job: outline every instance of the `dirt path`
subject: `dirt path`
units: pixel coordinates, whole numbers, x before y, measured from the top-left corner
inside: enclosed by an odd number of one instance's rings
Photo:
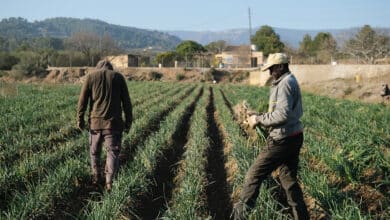
[[[202,89],[190,106],[187,108],[186,112],[179,121],[181,122],[177,126],[172,138],[173,142],[168,146],[165,149],[158,159],[158,164],[155,168],[151,177],[151,180],[155,183],[148,189],[148,193],[141,195],[137,200],[137,204],[134,210],[137,210],[136,216],[142,219],[156,219],[166,210],[166,206],[171,199],[173,190],[175,188],[174,181],[175,176],[185,149],[184,147],[187,142],[187,136],[190,125],[190,119],[200,98],[203,94],[203,89]],[[131,213],[129,213],[131,217],[136,217]]]
[[[368,103],[384,103],[390,106],[390,101],[384,100],[380,95],[382,88],[382,84],[386,83],[390,85],[390,74],[379,77],[375,77],[359,81],[358,82],[354,79],[337,79],[315,83],[307,84],[300,84],[302,90],[308,92],[333,98],[356,100]]]
[[[230,188],[227,182],[227,173],[225,167],[226,159],[224,155],[224,146],[222,138],[222,134],[217,125],[216,118],[216,112],[215,108],[214,99],[213,89],[209,87],[210,93],[208,106],[206,107],[207,113],[208,130],[207,132],[210,138],[210,147],[207,152],[207,160],[208,162],[206,167],[207,179],[208,183],[206,187],[207,200],[210,213],[213,219],[228,219],[232,210],[232,204],[230,200],[230,195],[231,193]]]

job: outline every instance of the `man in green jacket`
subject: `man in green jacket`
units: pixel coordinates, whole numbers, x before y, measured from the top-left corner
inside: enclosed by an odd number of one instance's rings
[[[111,190],[113,178],[118,171],[119,165],[119,155],[121,148],[122,131],[128,132],[132,123],[132,106],[126,82],[124,78],[120,73],[113,71],[113,67],[109,61],[103,60],[96,65],[97,70],[86,76],[86,79],[82,87],[78,102],[77,125],[80,130],[85,129],[84,115],[89,103],[89,113],[88,120],[90,125],[89,132],[90,130],[89,138],[92,175],[92,183],[96,185],[101,177],[100,166],[100,158],[103,140],[105,143],[107,155],[106,161],[105,172],[106,190],[109,191]],[[122,110],[125,115],[125,122],[122,118]]]
[[[302,191],[297,181],[297,175],[300,149],[303,143],[303,127],[300,120],[303,113],[300,88],[296,79],[290,72],[288,65],[288,58],[284,53],[269,54],[267,63],[262,69],[262,71],[269,70],[274,80],[270,92],[268,113],[256,114],[251,115],[248,119],[248,124],[253,128],[257,125],[261,125],[268,128],[270,132],[267,141],[267,146],[263,147],[262,151],[247,172],[244,183],[239,202],[235,204],[234,211],[234,219],[246,219],[251,209],[254,208],[261,184],[271,172],[279,167],[280,171],[279,177],[282,185],[287,195],[288,204],[292,207],[292,211],[295,219],[309,219],[307,208],[304,201]]]

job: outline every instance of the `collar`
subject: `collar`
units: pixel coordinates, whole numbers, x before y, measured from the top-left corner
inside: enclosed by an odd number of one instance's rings
[[[275,86],[287,76],[291,73],[289,72],[287,72],[285,73],[278,78],[278,79],[273,81],[272,84],[274,86]]]

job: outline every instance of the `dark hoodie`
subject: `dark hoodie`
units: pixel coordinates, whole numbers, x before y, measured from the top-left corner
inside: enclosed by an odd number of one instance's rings
[[[82,87],[78,103],[78,111],[77,113],[78,121],[84,121],[84,116],[89,101],[89,115],[90,129],[93,130],[106,129],[119,130],[121,131],[125,128],[129,128],[132,122],[132,106],[126,82],[124,78],[120,73],[113,71],[113,67],[109,61],[102,60],[96,65],[97,70],[86,76],[86,79]],[[125,122],[122,118],[122,108],[125,114]]]

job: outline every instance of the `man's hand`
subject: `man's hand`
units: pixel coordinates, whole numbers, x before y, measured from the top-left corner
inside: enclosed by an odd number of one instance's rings
[[[85,124],[84,120],[81,120],[77,122],[77,128],[81,131],[83,131],[85,128]]]
[[[255,111],[248,111],[247,114],[248,117],[255,115],[259,115],[259,113]]]
[[[258,124],[257,117],[259,115],[253,115],[249,117],[248,116],[247,122],[251,129],[252,127],[252,129]]]

